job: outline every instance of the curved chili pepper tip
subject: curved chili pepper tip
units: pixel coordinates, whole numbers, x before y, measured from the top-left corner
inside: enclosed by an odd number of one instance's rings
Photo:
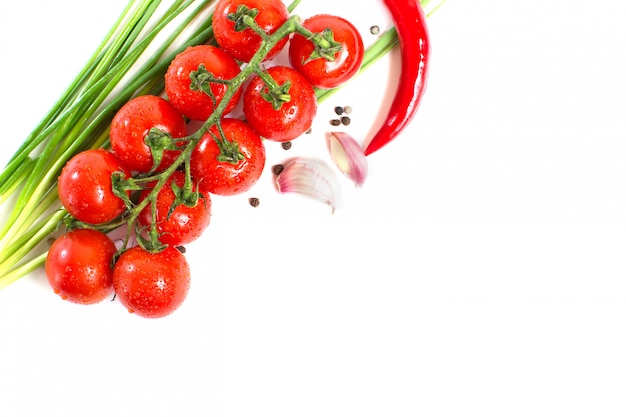
[[[396,29],[399,42],[401,57],[401,71],[397,90],[393,99],[385,121],[365,149],[365,155],[369,155],[378,150],[393,140],[413,119],[423,96],[428,75],[430,50],[430,44],[425,14],[417,0],[383,0],[390,13]]]

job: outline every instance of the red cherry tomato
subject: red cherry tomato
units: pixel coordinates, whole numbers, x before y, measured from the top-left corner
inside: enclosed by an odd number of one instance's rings
[[[94,304],[103,300],[112,293],[112,260],[117,250],[111,239],[100,231],[89,229],[75,229],[59,237],[49,248],[45,264],[45,272],[49,283],[54,292],[67,301],[79,304]]]
[[[224,134],[224,138],[220,138],[219,131],[215,125],[203,136],[193,151],[190,160],[190,167],[192,176],[198,183],[200,192],[204,194],[232,195],[247,191],[256,183],[262,173],[266,158],[265,148],[261,138],[247,123],[235,118],[223,118],[221,122],[221,128]],[[220,148],[215,138],[226,142]],[[220,155],[226,156],[228,160],[224,160]],[[232,148],[224,150],[224,147]]]
[[[257,10],[256,21],[266,34],[271,34],[289,19],[289,12],[282,0],[220,0],[217,4],[213,17],[213,22],[214,35],[218,45],[239,61],[249,62],[258,50],[262,41],[261,37],[250,28],[246,28],[240,31],[236,30],[236,23],[228,16],[237,12],[239,6],[245,6],[250,10]],[[268,60],[276,56],[286,45],[289,38],[285,37],[268,53],[264,60]]]
[[[81,151],[69,160],[64,167],[58,179],[58,189],[59,199],[71,216],[80,221],[91,224],[97,224],[111,221],[123,213],[126,209],[124,201],[113,193],[111,176],[114,172],[122,172],[126,177],[130,177],[129,171],[113,153],[103,149]]]
[[[186,298],[190,285],[190,268],[183,254],[171,246],[158,253],[150,253],[137,246],[125,251],[118,259],[113,269],[113,284],[117,299],[130,312],[146,318],[159,318],[169,315],[179,308]]]
[[[177,204],[173,211],[170,211],[176,200],[176,195],[172,188],[172,184],[176,184],[181,190],[185,182],[185,174],[181,171],[175,171],[158,193],[156,199],[156,225],[160,242],[167,245],[176,246],[188,244],[200,237],[209,224],[211,218],[210,211],[211,203],[210,196],[207,194],[198,198],[196,205],[192,207],[184,204]],[[150,227],[152,220],[152,205],[148,204],[146,208],[142,210],[138,218],[141,225],[145,227]],[[155,183],[151,183],[142,191],[139,201],[146,200]]]
[[[266,139],[281,142],[292,140],[298,137],[309,129],[317,112],[317,101],[314,89],[306,78],[293,68],[285,66],[275,66],[266,70],[279,86],[289,84],[288,94],[291,99],[282,103],[279,108],[275,108],[272,102],[264,97],[270,92],[262,78],[257,75],[250,82],[244,91],[243,100],[243,111],[250,126]]]
[[[202,78],[209,76],[217,79],[226,80],[236,77],[240,72],[240,68],[237,62],[225,51],[212,45],[199,45],[189,47],[175,57],[171,63],[165,75],[165,92],[172,105],[183,115],[190,119],[204,121],[211,115],[214,109],[221,101],[227,89],[226,84],[215,82],[202,82]],[[237,90],[227,105],[223,114],[229,114],[237,104],[241,96],[241,91]],[[192,82],[192,78],[196,78],[196,82]]]
[[[326,14],[318,14],[307,19],[301,24],[307,29],[314,33],[321,33],[327,29],[332,31],[332,39],[339,44],[340,51],[325,52],[316,54],[314,42],[299,34],[295,34],[290,41],[289,50],[289,57],[291,65],[300,72],[316,87],[327,89],[338,87],[353,77],[359,70],[363,59],[364,49],[363,41],[357,28],[350,22],[340,17]],[[324,53],[334,59],[330,60],[325,58]]]
[[[187,135],[187,129],[186,122],[181,114],[174,108],[170,102],[158,96],[150,95],[146,95],[133,98],[123,105],[112,120],[109,134],[112,151],[129,170],[144,173],[148,172],[152,169],[154,162],[150,147],[146,144],[145,139],[152,128],[156,128],[168,134],[173,138],[180,138]],[[162,171],[172,164],[180,152],[173,150],[166,150],[163,154],[163,159],[156,171]]]

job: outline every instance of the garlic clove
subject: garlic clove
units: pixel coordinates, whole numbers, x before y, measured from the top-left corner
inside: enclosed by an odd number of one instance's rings
[[[362,148],[354,138],[345,132],[330,132],[327,137],[328,148],[331,157],[341,172],[353,181],[357,187],[361,187],[366,179],[368,171],[368,163],[364,152]]]
[[[297,158],[286,164],[284,168],[276,177],[276,183],[279,193],[294,193],[303,195],[328,204],[334,212],[335,206],[336,187],[333,181],[334,177],[330,169],[323,161],[311,159]]]

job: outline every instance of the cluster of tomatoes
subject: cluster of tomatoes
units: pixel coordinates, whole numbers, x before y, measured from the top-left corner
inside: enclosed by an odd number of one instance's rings
[[[350,79],[359,70],[363,56],[363,42],[357,29],[345,19],[332,15],[316,15],[296,24],[298,29],[273,42],[260,58],[258,53],[267,43],[267,38],[287,22],[291,15],[281,0],[219,0],[213,15],[215,45],[206,44],[189,47],[174,58],[165,75],[164,96],[143,95],[133,98],[118,110],[110,125],[110,149],[85,150],[68,160],[58,179],[59,198],[69,215],[68,230],[51,244],[45,267],[50,286],[64,299],[81,304],[95,304],[114,293],[123,306],[140,316],[153,318],[168,315],[180,306],[189,291],[190,269],[181,247],[197,239],[210,224],[211,196],[243,193],[254,185],[265,167],[264,140],[283,142],[293,140],[308,130],[316,113],[317,105],[314,88],[335,88]],[[271,65],[267,62],[288,46],[289,65]],[[111,240],[110,231],[126,227],[126,237],[121,245]],[[229,115],[241,100],[243,111],[242,119]],[[204,130],[191,132],[192,121],[203,123]],[[257,68],[242,80],[245,67],[253,65]],[[316,41],[305,33],[316,33]]]

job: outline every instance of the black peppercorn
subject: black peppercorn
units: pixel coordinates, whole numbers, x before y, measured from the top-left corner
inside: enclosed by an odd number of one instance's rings
[[[284,166],[281,164],[277,164],[272,167],[272,171],[274,175],[278,175],[284,170]]]

